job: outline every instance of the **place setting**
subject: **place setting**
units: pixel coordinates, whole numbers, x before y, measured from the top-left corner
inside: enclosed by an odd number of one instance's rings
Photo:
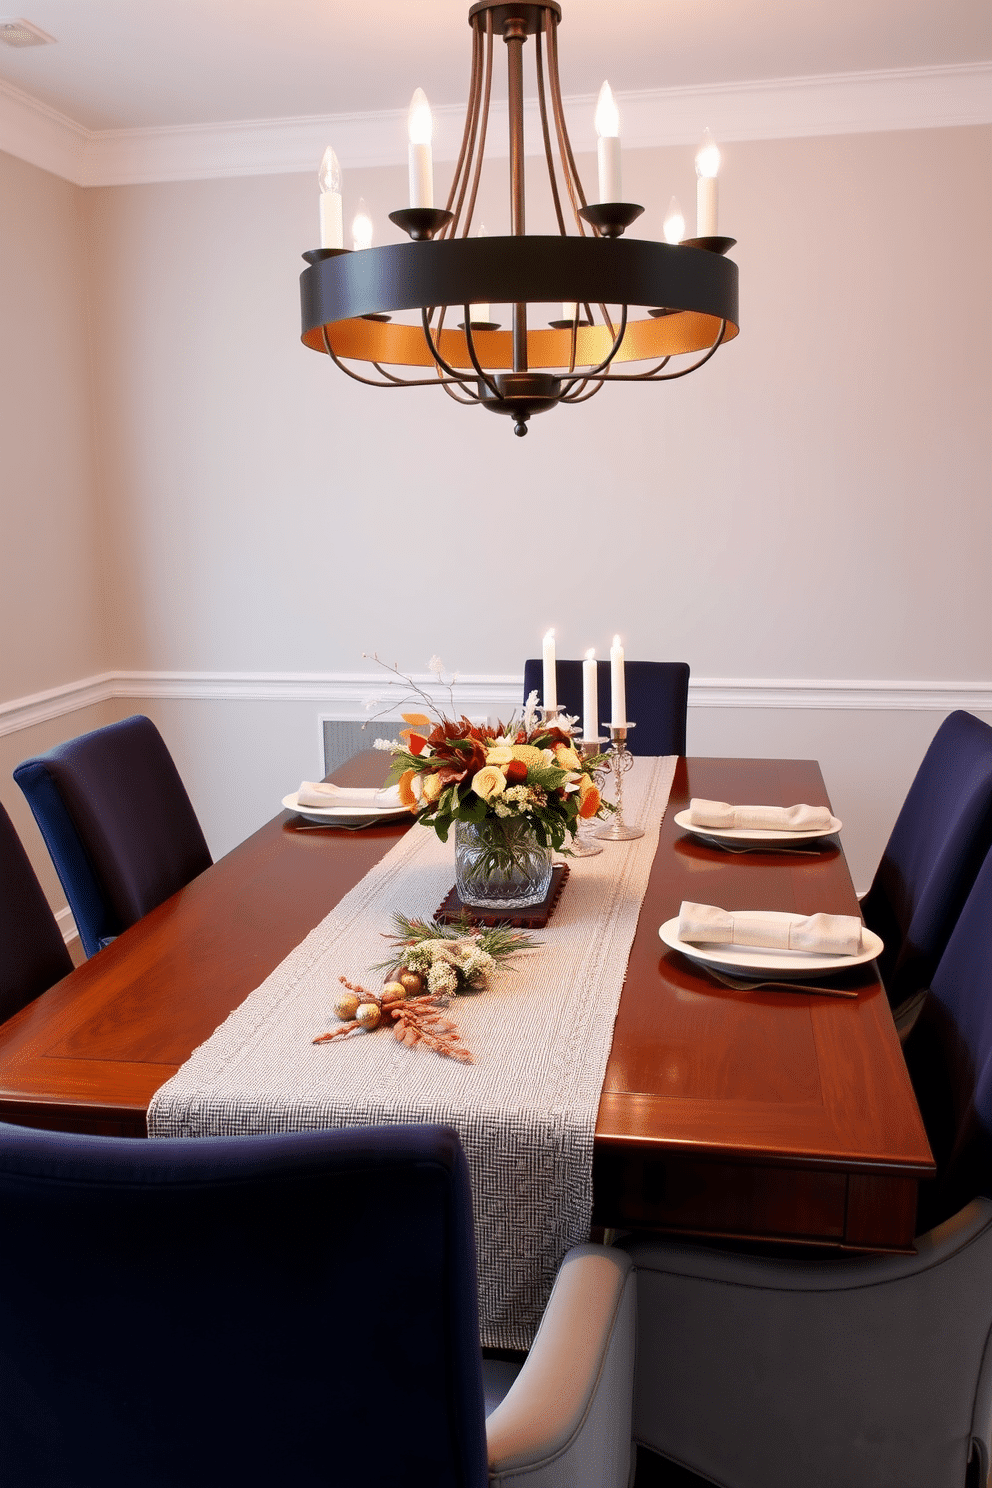
[[[844,824],[826,807],[799,803],[785,807],[759,804],[739,805],[693,797],[688,807],[675,814],[674,823],[705,845],[730,853],[820,856],[837,846],[833,840]]]
[[[728,911],[716,906],[683,901],[679,913],[659,927],[659,936],[666,946],[681,953],[715,980],[735,990],[752,991],[762,988],[856,999],[858,992],[838,985],[816,985],[808,979],[829,977],[874,962],[884,949],[881,938],[865,926],[859,916],[818,913],[809,915],[767,910]]]
[[[292,830],[301,831],[335,828],[353,830],[381,824],[409,815],[409,808],[401,801],[399,787],[394,785],[381,788],[344,788],[329,782],[314,782],[302,781],[298,790],[282,798],[282,806],[298,815],[303,821],[292,826]]]

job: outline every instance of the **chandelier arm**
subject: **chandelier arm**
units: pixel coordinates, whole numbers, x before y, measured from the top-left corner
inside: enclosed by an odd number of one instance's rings
[[[481,34],[473,28],[473,51],[470,90],[462,148],[449,193],[449,210],[453,210],[453,217],[445,226],[441,235],[450,239],[455,239],[460,224],[468,182],[470,178],[477,137],[482,66],[482,54],[483,42]]]
[[[565,401],[571,404],[583,403],[599,393],[608,381],[612,380],[608,377],[604,377],[603,379],[594,381],[592,388],[586,393],[581,390],[585,387],[585,383],[581,384],[579,393],[561,401]]]
[[[556,129],[565,177],[578,231],[584,237],[586,233],[584,221],[579,215],[579,209],[587,204],[575,161],[565,122],[564,109],[561,93],[557,45],[557,27],[549,18],[547,35],[548,41],[549,78]]]
[[[468,235],[474,213],[484,157],[488,125],[491,92],[493,57],[493,27],[492,12],[488,11],[486,18],[486,57],[485,78],[481,96],[481,121],[474,173],[466,223],[462,234],[463,238]]]
[[[655,381],[675,380],[697,370],[713,357],[723,341],[728,321],[722,319],[720,331],[715,341],[699,359],[689,366],[670,373],[655,375],[659,369],[654,368],[651,374],[613,374],[608,377],[611,382],[648,380]],[[589,376],[598,376],[597,372]]]
[[[453,219],[444,225],[437,238],[454,235],[461,208],[461,199],[456,210],[453,206],[467,155],[470,160],[474,143],[474,133],[478,115],[478,97],[482,40],[480,32],[473,26],[473,36],[469,99],[461,143],[445,208],[455,213]],[[462,186],[462,198],[465,191]]]
[[[466,342],[471,362],[480,379],[486,383],[494,397],[498,399],[500,395],[494,380],[484,369],[478,357],[471,328],[471,308],[469,304],[464,305],[464,323]]]
[[[422,324],[428,347],[435,362],[453,381],[460,384],[471,383],[477,379],[459,373],[443,358],[438,347],[433,340],[426,310],[422,310]]]
[[[648,372],[637,374],[613,374],[612,380],[618,380],[621,375],[626,380],[652,380],[668,363],[671,359],[671,354],[667,355],[652,368]]]
[[[452,391],[452,386],[449,380],[443,379],[439,377],[436,385],[442,387],[448,396],[454,401],[464,406],[471,406],[480,402],[480,398],[476,395],[462,396],[458,393]]]
[[[561,237],[567,234],[557,181],[550,135],[545,92],[543,54],[541,40],[541,30],[535,33],[535,50],[539,107],[542,131],[552,197]],[[552,24],[551,12],[547,11],[544,18],[545,29]]]
[[[327,354],[339,369],[354,380],[373,388],[390,390],[397,387],[436,386],[438,381],[437,377],[424,379],[402,379],[394,377],[377,364],[372,363],[391,380],[382,382],[365,377],[355,372],[344,363],[331,348],[326,332],[326,327],[322,327],[322,336]],[[455,373],[455,381],[460,382],[473,382],[473,378],[461,378]]]
[[[605,359],[595,368],[591,372],[583,373],[580,378],[576,378],[564,389],[563,397],[572,391],[579,381],[596,379],[607,369],[619,350],[626,330],[628,306],[623,304],[619,331],[616,335],[609,353]]]
[[[573,322],[570,339],[570,357],[568,375],[571,379],[575,371],[577,348],[577,338],[579,318],[579,306],[576,304],[576,312]]]

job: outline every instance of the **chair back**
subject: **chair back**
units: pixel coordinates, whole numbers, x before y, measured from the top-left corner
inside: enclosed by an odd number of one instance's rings
[[[860,907],[866,924],[882,938],[885,948],[878,965],[890,1000],[895,1008],[929,985],[976,876],[992,844],[992,727],[964,711],[955,711],[943,722],[925,755],[894,826],[872,884]]]
[[[224,1488],[228,1485],[401,1485],[407,1488],[483,1488],[488,1479],[469,1173],[456,1133],[445,1127],[397,1126],[263,1136],[136,1141],[0,1127],[0,1268],[5,1290],[0,1315],[0,1479],[34,1488]]]
[[[148,718],[137,715],[79,737],[21,763],[13,773],[33,811],[60,878],[87,955],[91,955],[207,868],[213,862],[188,795],[162,736]]]
[[[921,1185],[918,1233],[944,1221],[977,1196],[992,1197],[992,852],[988,853],[943,954],[920,1013],[904,1045],[904,1053],[937,1166],[937,1178]]]
[[[4,1021],[72,970],[72,963],[57,923],[6,810],[0,804],[0,1022]]]
[[[628,735],[627,743],[630,753],[636,755],[684,755],[686,751],[686,720],[690,669],[687,663],[669,662],[626,661],[625,666],[626,710],[630,721],[636,725]],[[556,667],[556,681],[559,706],[566,712],[582,720],[583,706],[582,662],[578,660],[558,660]],[[599,724],[610,719],[612,702],[610,662],[600,659],[597,663]],[[524,670],[524,701],[533,690],[541,697],[543,688],[543,662],[539,659],[527,659]]]

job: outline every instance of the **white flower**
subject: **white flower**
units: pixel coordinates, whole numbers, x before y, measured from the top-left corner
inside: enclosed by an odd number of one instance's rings
[[[399,752],[403,747],[402,741],[383,738],[379,737],[373,741],[373,748],[379,750],[391,752]]]
[[[441,960],[436,960],[428,971],[427,982],[429,992],[434,995],[454,994],[457,990],[458,983],[456,973],[452,966]]]
[[[524,729],[529,734],[534,730],[538,721],[538,692],[535,688],[528,696],[525,703],[521,721]]]
[[[440,678],[444,671],[444,665],[440,657],[435,654],[431,656],[428,665],[428,670]]]

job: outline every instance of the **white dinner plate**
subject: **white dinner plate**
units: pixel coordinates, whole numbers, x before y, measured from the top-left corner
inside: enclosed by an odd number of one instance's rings
[[[410,815],[409,808],[401,805],[378,807],[370,805],[349,805],[324,808],[299,806],[297,791],[283,797],[282,804],[284,808],[297,813],[306,820],[328,826],[338,824],[351,826],[373,823]]]
[[[790,843],[819,840],[841,831],[842,821],[831,815],[829,827],[806,830],[766,830],[749,828],[730,829],[707,828],[694,825],[690,820],[690,811],[686,809],[677,813],[674,818],[676,825],[704,839],[735,844],[745,842],[756,844]]]
[[[669,947],[682,953],[689,959],[729,974],[747,977],[755,973],[772,973],[778,979],[802,979],[848,969],[873,961],[882,951],[883,943],[879,936],[865,926],[862,930],[862,951],[851,955],[829,955],[783,950],[727,945],[703,946],[681,941],[678,935],[679,918],[675,916],[659,928],[660,939]],[[801,917],[787,912],[768,912],[770,918],[791,921]]]

